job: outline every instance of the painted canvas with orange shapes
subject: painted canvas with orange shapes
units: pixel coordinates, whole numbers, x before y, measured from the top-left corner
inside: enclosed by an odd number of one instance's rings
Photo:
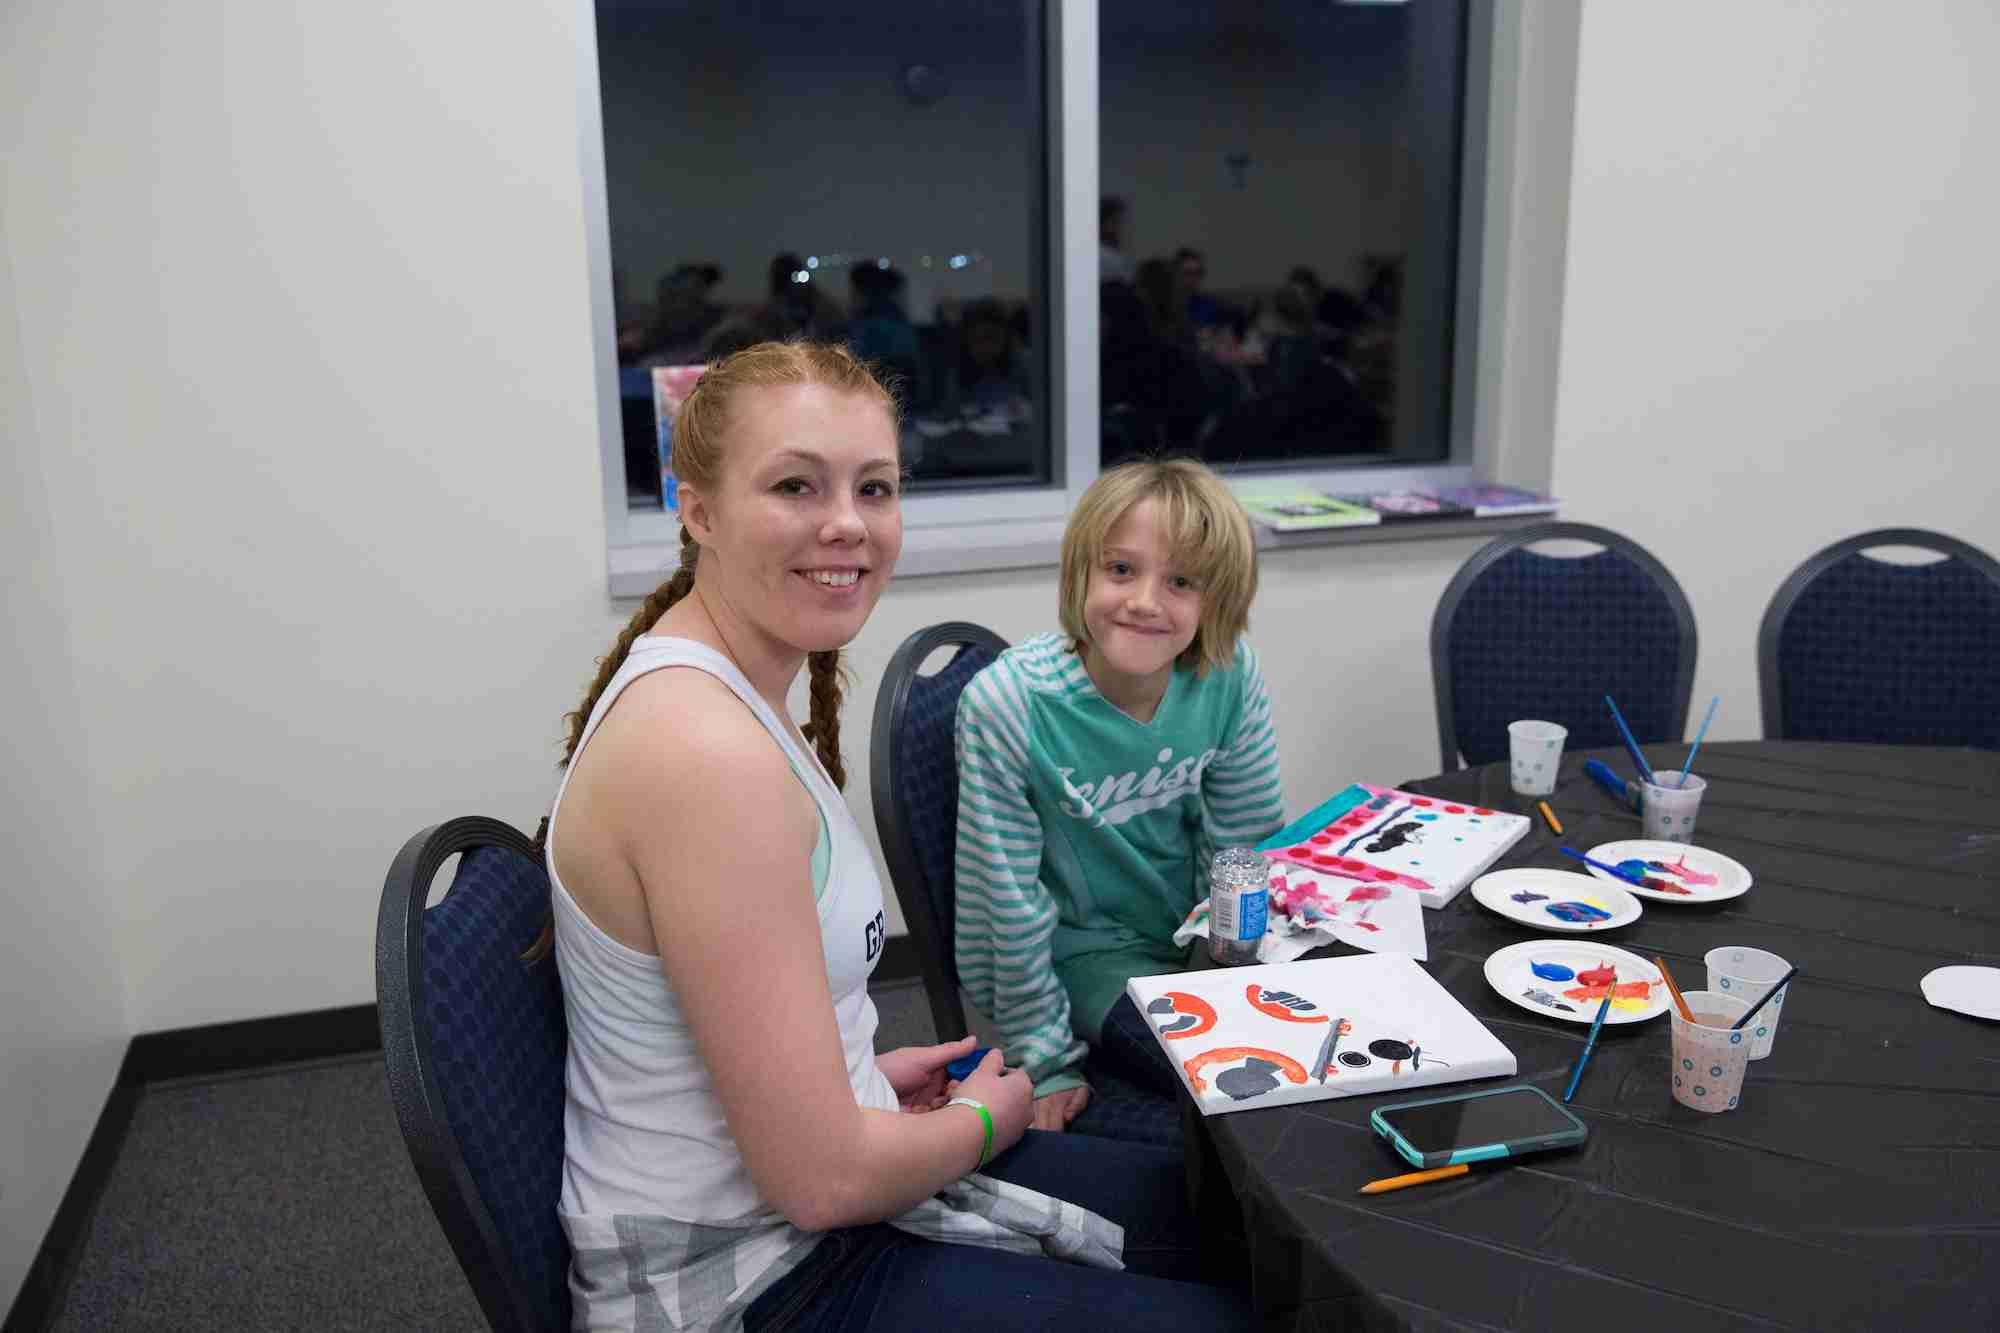
[[[1204,1115],[1331,1098],[1406,1090],[1444,1083],[1511,1075],[1518,1071],[1514,1055],[1414,960],[1401,954],[1367,955],[1133,978],[1126,989]]]

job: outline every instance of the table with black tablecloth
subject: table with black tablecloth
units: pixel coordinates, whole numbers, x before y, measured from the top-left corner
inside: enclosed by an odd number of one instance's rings
[[[1644,957],[1663,956],[1685,990],[1705,984],[1704,953],[1724,942],[1762,947],[1800,964],[1771,1056],[1751,1064],[1739,1109],[1707,1115],[1673,1103],[1668,1088],[1668,1018],[1606,1028],[1571,1106],[1591,1130],[1587,1144],[1384,1195],[1358,1196],[1362,1183],[1410,1170],[1368,1127],[1368,1111],[1397,1097],[1358,1097],[1188,1119],[1199,1206],[1243,1231],[1255,1301],[1268,1326],[1651,1330],[2000,1327],[2000,1025],[1929,1006],[1918,981],[1939,965],[2000,963],[2000,753],[1792,742],[1706,744],[1696,766],[1709,783],[1694,842],[1743,862],[1755,878],[1747,895],[1703,906],[1646,900],[1640,921],[1595,937]],[[1561,1096],[1588,1029],[1532,1014],[1494,993],[1481,969],[1494,950],[1541,935],[1481,907],[1468,892],[1426,918],[1430,973],[1516,1054],[1520,1080]],[[1554,850],[1643,836],[1637,817],[1581,774],[1586,757],[1632,771],[1622,751],[1566,755],[1553,805],[1566,830],[1558,839],[1540,819],[1495,867],[1579,868]],[[1510,793],[1504,763],[1407,784],[1407,791],[1530,814],[1534,802]],[[1684,748],[1647,747],[1653,765],[1677,770]],[[1312,957],[1356,952],[1335,944]]]

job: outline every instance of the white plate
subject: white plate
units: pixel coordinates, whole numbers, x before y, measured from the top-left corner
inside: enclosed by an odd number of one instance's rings
[[[1559,932],[1590,933],[1618,928],[1637,920],[1644,910],[1638,900],[1610,880],[1600,881],[1590,876],[1555,869],[1523,868],[1489,873],[1474,881],[1470,888],[1476,900],[1493,911],[1532,928]],[[1609,914],[1604,920],[1565,920],[1548,909],[1576,902]]]
[[[1590,875],[1607,883],[1618,884],[1631,894],[1662,901],[1687,904],[1716,902],[1740,896],[1752,886],[1752,874],[1738,862],[1719,853],[1688,844],[1651,840],[1624,840],[1602,844],[1588,850],[1592,859],[1615,865],[1627,860],[1656,862],[1664,866],[1683,866],[1688,873],[1649,867],[1641,872],[1647,876],[1686,888],[1685,893],[1663,891],[1626,882],[1593,867],[1586,867]],[[1705,884],[1696,881],[1713,876],[1715,883]]]
[[[1601,996],[1567,997],[1566,990],[1587,989],[1574,979],[1564,980],[1535,974],[1535,964],[1582,973],[1606,964],[1615,968],[1617,984],[1650,983],[1642,1008],[1615,1001],[1604,1019],[1607,1026],[1648,1021],[1666,1011],[1671,999],[1656,967],[1633,954],[1611,946],[1571,939],[1529,940],[1500,949],[1488,957],[1483,969],[1487,980],[1501,996],[1534,1014],[1587,1025],[1594,1020]],[[1530,991],[1548,997],[1544,1002],[1529,998]]]
[[[1923,978],[1920,985],[1925,998],[1935,1006],[1983,1018],[2000,1020],[2000,969],[1982,966],[1955,965],[1935,969]]]

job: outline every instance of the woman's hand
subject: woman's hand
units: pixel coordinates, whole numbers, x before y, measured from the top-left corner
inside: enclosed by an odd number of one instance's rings
[[[878,1055],[875,1062],[896,1093],[902,1110],[907,1113],[927,1112],[943,1106],[948,1099],[949,1075],[945,1067],[952,1061],[967,1055],[976,1048],[977,1037],[969,1035],[956,1042],[931,1046],[903,1047]]]
[[[1090,1101],[1090,1088],[1086,1085],[1062,1090],[1037,1097],[1033,1104],[1032,1126],[1037,1129],[1062,1133]]]
[[[973,1073],[963,1080],[947,1087],[948,1094],[968,1097],[985,1105],[993,1120],[994,1131],[992,1156],[996,1157],[1019,1141],[1033,1117],[1033,1089],[1031,1081],[1022,1071],[1005,1067],[1001,1049],[995,1048],[987,1053]]]

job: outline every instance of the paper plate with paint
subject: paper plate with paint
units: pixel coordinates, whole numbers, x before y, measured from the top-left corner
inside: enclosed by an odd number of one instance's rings
[[[1523,868],[1488,873],[1471,885],[1472,894],[1483,906],[1531,928],[1550,931],[1587,933],[1619,928],[1639,919],[1643,909],[1638,900],[1612,882],[1599,881],[1590,876],[1555,869]]]
[[[1588,851],[1592,859],[1639,873],[1646,881],[1641,884],[1626,882],[1590,866],[1587,873],[1606,883],[1617,885],[1632,894],[1661,901],[1689,904],[1716,902],[1740,896],[1751,887],[1752,877],[1747,868],[1726,855],[1688,844],[1650,840],[1624,840],[1601,844]]]
[[[1490,955],[1483,968],[1487,980],[1501,996],[1532,1013],[1588,1026],[1608,990],[1613,1000],[1606,1016],[1606,1025],[1645,1022],[1665,1012],[1671,1000],[1656,966],[1631,953],[1614,947],[1576,940],[1529,940],[1503,948]]]

